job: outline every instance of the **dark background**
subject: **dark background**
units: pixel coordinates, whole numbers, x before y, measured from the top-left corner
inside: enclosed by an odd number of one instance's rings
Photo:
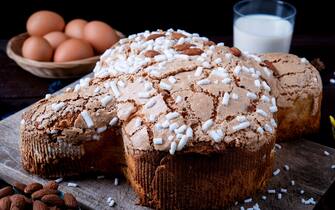
[[[34,12],[43,9],[47,9],[57,12],[63,16],[67,22],[72,19],[77,18],[82,18],[88,20],[101,20],[105,21],[115,28],[127,35],[143,31],[147,29],[152,30],[158,29],[179,28],[192,32],[196,32],[206,36],[224,36],[232,34],[232,7],[236,0],[213,0],[175,1],[176,0],[153,1],[107,0],[109,1],[95,0],[84,0],[80,1],[66,0],[5,0],[6,5],[1,5],[0,20],[0,39],[7,39],[17,34],[25,31],[25,23],[28,17]],[[335,19],[332,1],[320,0],[295,0],[287,0],[296,6],[298,12],[296,21],[295,34],[321,35],[328,34],[334,34],[335,26]],[[331,24],[326,26],[327,21]]]

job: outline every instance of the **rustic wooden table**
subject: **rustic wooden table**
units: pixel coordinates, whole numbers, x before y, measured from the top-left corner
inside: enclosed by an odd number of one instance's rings
[[[45,93],[52,93],[76,80],[77,79],[59,80],[38,78],[23,70],[19,67],[11,60],[7,56],[5,52],[6,42],[5,40],[0,40],[0,120],[5,118],[10,115],[35,102],[39,99],[44,97]],[[331,136],[331,130],[328,118],[329,114],[335,114],[335,85],[330,84],[329,80],[331,77],[335,77],[334,73],[335,67],[335,59],[333,58],[335,47],[335,36],[296,36],[293,40],[292,49],[292,53],[308,58],[310,60],[316,58],[320,58],[325,64],[326,68],[320,72],[323,80],[324,90],[322,109],[321,129],[319,133],[314,136],[308,138],[308,139],[330,147],[335,148],[335,142]],[[327,192],[319,202],[315,209],[335,209],[335,203],[330,196],[335,194],[335,184],[334,182]],[[224,41],[228,46],[232,43],[231,37],[210,37],[215,41]],[[0,179],[0,187],[4,184]]]

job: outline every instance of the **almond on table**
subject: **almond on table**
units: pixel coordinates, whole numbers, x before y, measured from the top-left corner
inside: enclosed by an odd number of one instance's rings
[[[5,187],[1,189],[0,190],[0,198],[7,197],[5,196],[12,195],[14,192],[11,186],[6,186],[8,187]]]
[[[57,190],[59,185],[54,181],[49,181],[43,186],[42,184],[35,182],[27,184],[27,185],[20,182],[13,183],[13,186],[7,186],[0,189],[0,210],[7,210],[11,209],[22,210],[26,209],[41,210],[46,210],[54,208],[56,209],[63,208],[64,206],[70,209],[78,209],[79,207],[78,203],[75,197],[70,193],[65,192],[63,197],[60,196],[61,192]],[[19,187],[22,190],[18,190]],[[18,193],[24,193],[22,194],[16,194]],[[12,190],[15,188],[16,191]]]

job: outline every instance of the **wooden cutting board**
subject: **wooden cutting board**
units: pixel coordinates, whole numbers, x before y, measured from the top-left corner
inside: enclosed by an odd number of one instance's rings
[[[331,165],[335,163],[335,149],[324,146],[305,139],[298,139],[294,141],[281,144],[282,148],[276,150],[276,165],[274,170],[278,168],[282,171],[277,176],[273,176],[270,182],[268,189],[276,189],[278,193],[281,188],[285,188],[288,192],[283,194],[282,199],[277,199],[277,194],[259,193],[253,196],[253,202],[245,204],[239,204],[229,209],[239,209],[243,205],[246,209],[257,203],[263,209],[283,210],[292,209],[298,210],[313,209],[314,205],[304,205],[301,201],[302,197],[306,200],[313,197],[317,202],[335,180],[335,169],[331,169]],[[142,209],[149,209],[136,204],[137,197],[132,189],[123,178],[118,186],[114,186],[114,178],[107,179],[86,178],[65,180],[60,184],[60,190],[73,193],[81,204],[84,209],[98,209],[96,210],[110,209],[106,201],[108,197],[112,197],[116,202],[115,209],[125,209],[129,210]],[[22,168],[20,162],[19,143],[19,126],[23,110],[15,114],[0,122],[0,178],[9,183],[16,181],[27,183],[36,181],[44,184],[47,180],[38,177],[27,173]],[[67,182],[73,182],[79,185],[77,188],[67,187]],[[289,171],[284,170],[285,163],[290,167]],[[263,194],[268,197],[265,201],[260,198]],[[295,180],[295,186],[290,185],[291,180]],[[329,156],[324,155],[324,151],[330,152]],[[301,195],[299,190],[304,190],[305,194]]]

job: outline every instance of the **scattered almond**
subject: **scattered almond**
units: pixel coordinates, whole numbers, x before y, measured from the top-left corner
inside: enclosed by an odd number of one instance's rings
[[[65,206],[68,208],[75,209],[79,206],[78,205],[76,198],[70,193],[64,193],[64,197],[63,197],[65,204]]]
[[[0,210],[22,210],[26,209],[39,210],[60,210],[64,208],[67,209],[78,209],[78,203],[75,197],[70,193],[64,193],[64,196],[60,197],[60,191],[57,190],[59,186],[56,181],[48,181],[44,186],[36,182],[26,185],[17,181],[13,186],[8,186],[0,189]],[[15,192],[19,190],[19,193]]]
[[[173,48],[177,51],[182,51],[188,49],[192,46],[194,45],[189,43],[184,43],[182,44],[176,45],[171,48]]]
[[[190,48],[182,51],[184,55],[185,54],[190,56],[201,55],[203,53],[203,52],[204,51],[199,48]]]
[[[45,188],[46,189],[41,189],[35,192],[31,195],[31,197],[33,200],[40,199],[44,196],[47,195],[53,194],[57,194],[58,192],[57,190]]]
[[[43,186],[39,183],[35,183],[37,182],[28,184],[24,190],[24,193],[29,194],[33,193],[34,192],[43,188]]]
[[[183,37],[184,39],[186,36],[186,35],[176,32],[172,32],[171,37],[173,39],[179,39]]]
[[[150,57],[151,58],[156,57],[154,56],[161,54],[157,51],[153,50],[147,50],[144,54],[145,57]]]
[[[12,188],[13,187],[8,186],[6,187],[5,187],[1,189],[0,190],[0,198],[2,198],[9,195],[12,195],[14,192]]]
[[[57,182],[52,180],[52,181],[47,182],[44,186],[43,188],[52,189],[57,190],[59,186]]]
[[[18,207],[16,208],[21,209],[23,210],[25,207],[26,203],[25,199],[26,200],[24,195],[18,194],[14,194],[16,195],[12,195],[10,198],[11,202],[11,210],[14,207]]]
[[[41,201],[37,200],[33,202],[33,210],[47,210],[49,209],[47,205]]]
[[[11,201],[9,197],[7,196],[0,199],[0,209],[3,210],[10,210],[11,205]]]
[[[164,36],[164,34],[162,33],[156,33],[158,34],[153,34],[149,35],[146,39],[146,41],[153,40],[154,40],[160,37]]]
[[[24,192],[24,190],[26,186],[26,185],[20,182],[14,182],[13,185],[15,188],[21,192]]]
[[[203,44],[206,46],[211,46],[216,44],[212,41],[205,41]]]
[[[267,60],[264,60],[263,62],[266,66],[268,68],[272,70],[275,76],[278,76],[278,71],[274,65],[273,64],[273,63]]]
[[[237,57],[241,56],[241,52],[238,48],[234,47],[232,47],[231,46],[230,51],[233,55]]]
[[[41,201],[47,204],[47,205],[56,206],[63,206],[64,204],[64,200],[62,199],[57,195],[53,194],[48,194],[50,195],[44,195],[41,199]]]

